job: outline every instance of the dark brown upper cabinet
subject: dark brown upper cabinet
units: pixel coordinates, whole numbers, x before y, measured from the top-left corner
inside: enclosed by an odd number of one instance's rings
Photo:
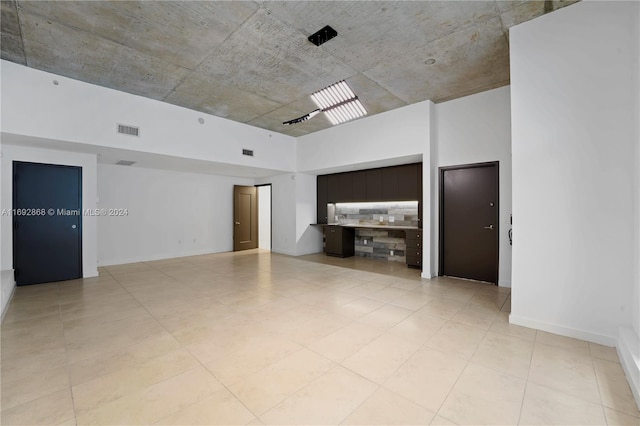
[[[407,201],[419,200],[419,217],[422,218],[422,163],[416,163],[405,165],[317,176],[317,223],[327,224],[327,203],[352,202]]]
[[[409,164],[397,168],[398,178],[397,201],[410,201],[419,199],[419,189],[421,186],[421,180],[419,177],[419,164]]]
[[[382,196],[381,201],[398,201],[399,175],[398,171],[398,167],[387,167],[382,169]]]
[[[351,173],[353,181],[352,180],[353,187],[352,202],[363,202],[367,201],[367,186],[366,171],[357,171]]]
[[[327,206],[328,200],[328,175],[321,175],[317,177],[317,224],[327,224],[328,222]]]
[[[366,177],[366,201],[382,201],[382,169],[371,169],[365,171]]]
[[[345,202],[351,202],[353,198],[353,177],[351,173],[340,173],[328,175],[328,202],[332,203]]]

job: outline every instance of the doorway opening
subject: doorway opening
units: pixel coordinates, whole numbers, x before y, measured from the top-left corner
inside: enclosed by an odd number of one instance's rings
[[[445,167],[439,169],[440,202],[439,227],[439,275],[494,283],[498,284],[499,239],[499,162],[482,163]]]
[[[272,246],[272,184],[257,185],[258,195],[258,246],[260,249],[271,250]]]

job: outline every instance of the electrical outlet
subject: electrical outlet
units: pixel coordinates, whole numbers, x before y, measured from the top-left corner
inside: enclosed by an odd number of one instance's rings
[[[390,256],[394,256],[394,252],[392,249],[390,252]]]
[[[389,216],[389,223],[394,223],[395,221],[395,217],[393,216]]]
[[[367,241],[365,238],[363,241],[364,246],[365,245],[367,245]]]
[[[382,223],[384,219],[383,216],[380,216],[379,218],[379,222]]]

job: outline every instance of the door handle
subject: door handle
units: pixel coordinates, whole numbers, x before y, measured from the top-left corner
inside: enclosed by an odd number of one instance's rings
[[[74,225],[76,224],[72,225],[72,229],[76,229],[76,225]]]
[[[492,224],[488,226],[483,227],[485,228],[483,229],[488,229],[492,230],[494,229],[494,225]]]
[[[240,225],[240,222],[236,221],[235,224],[236,225]]]

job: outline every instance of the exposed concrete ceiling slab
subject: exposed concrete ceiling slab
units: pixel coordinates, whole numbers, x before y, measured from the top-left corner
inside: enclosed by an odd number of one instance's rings
[[[355,70],[329,53],[325,49],[319,48],[309,42],[304,34],[276,19],[264,9],[260,9],[205,61],[201,65],[197,70],[214,78],[223,80],[230,84],[286,104],[308,95],[314,91],[356,74]]]
[[[432,42],[425,46],[413,50],[398,67],[391,67],[386,64],[380,64],[363,73],[409,104],[426,99],[437,99],[441,101],[472,93],[477,88],[487,89],[508,84],[509,74],[508,43],[502,31],[500,19],[496,17],[468,29],[456,32]],[[428,65],[428,59],[436,59],[434,64]],[[494,69],[492,74],[487,73],[486,69]],[[422,85],[416,85],[414,81],[421,81]]]
[[[309,98],[310,94],[340,80],[347,80],[371,115],[426,100],[437,103],[509,84],[508,28],[568,5],[577,0],[554,1],[213,1],[49,1],[3,0],[1,4],[1,54],[3,59],[79,80],[151,98],[293,136],[302,136],[331,126],[323,114],[293,126],[283,126],[282,122],[304,115],[316,108]],[[318,47],[308,41],[306,37],[328,24],[338,31],[337,37]]]
[[[188,74],[188,70],[104,38],[96,36],[34,14],[23,14],[21,18],[21,27],[23,31],[23,39],[27,62],[29,66],[106,87],[114,88],[130,93],[160,100],[170,93]]]
[[[163,2],[159,5],[150,1],[19,1],[21,15],[39,16],[49,21],[61,24],[129,48],[141,53],[187,69],[194,69],[240,25],[258,9],[257,4],[250,2],[237,2],[232,8],[221,2],[199,1]]]
[[[362,1],[324,2],[319,6],[314,2],[295,2],[291,5],[279,2],[270,2],[265,5],[279,18],[306,33],[311,34],[328,23],[339,32],[339,36],[326,44],[327,51],[362,72],[383,62],[390,64],[405,58],[408,52],[452,33],[483,22],[499,14],[495,2],[479,1],[398,1],[391,2]]]
[[[191,73],[188,78],[184,79],[164,100],[170,103],[236,121],[246,123],[264,114],[264,111],[270,111],[279,108],[282,104],[254,93],[224,84],[222,81],[213,79],[197,73]]]
[[[0,21],[1,25],[1,58],[24,65],[26,65],[26,62],[17,8],[15,0],[2,1]]]

